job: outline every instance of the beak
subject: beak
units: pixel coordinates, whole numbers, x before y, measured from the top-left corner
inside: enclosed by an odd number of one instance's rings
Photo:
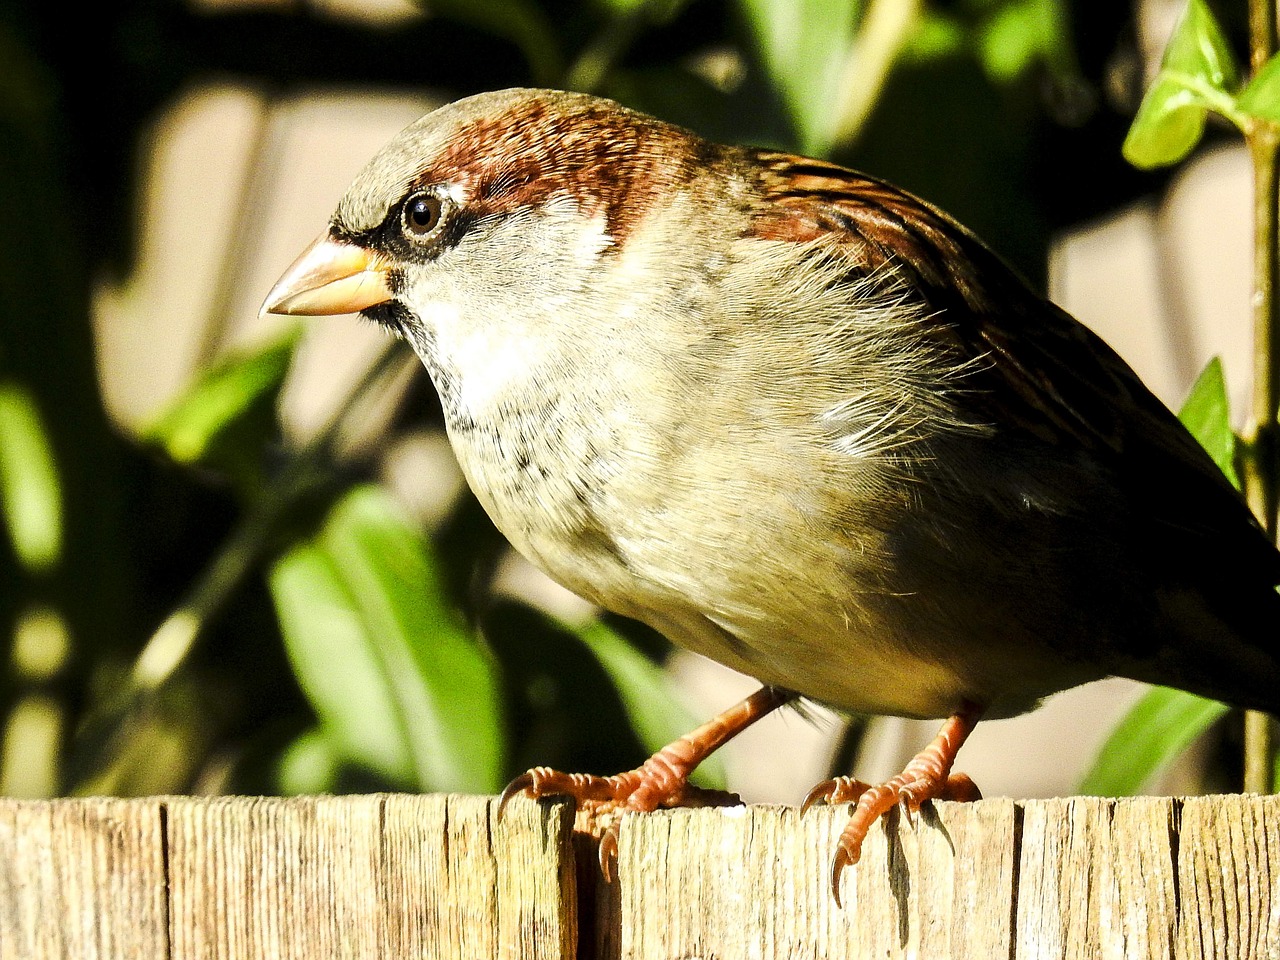
[[[357,312],[392,299],[388,281],[389,265],[376,254],[362,247],[334,239],[326,232],[310,245],[285,272],[266,297],[260,313],[311,316],[324,316]]]

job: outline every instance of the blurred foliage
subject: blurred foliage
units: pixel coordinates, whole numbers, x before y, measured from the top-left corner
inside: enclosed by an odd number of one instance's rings
[[[1125,715],[1109,736],[1093,765],[1081,782],[1080,793],[1084,795],[1125,796],[1140,794],[1154,776],[1174,761],[1213,724],[1229,712],[1230,706],[1174,688],[1152,687]]]
[[[330,511],[317,535],[291,548],[273,564],[269,577],[290,661],[319,718],[319,732],[304,735],[310,745],[322,739],[339,766],[368,767],[386,781],[410,789],[492,793],[501,789],[503,734],[496,665],[444,593],[438,563],[428,542],[401,515],[385,493],[375,486],[363,485],[351,489]],[[323,781],[307,785],[312,792],[333,786]]]
[[[1232,46],[1205,0],[1190,0],[1166,46],[1160,68],[1146,92],[1123,146],[1124,156],[1137,167],[1150,168],[1175,164],[1187,156],[1203,136],[1208,115],[1213,112],[1231,122],[1243,133],[1255,122],[1280,123],[1280,57],[1273,56],[1247,82],[1243,82]]]
[[[275,409],[297,335],[213,360],[178,400],[135,436],[107,420],[97,379],[89,309],[96,280],[127,275],[135,258],[140,159],[150,125],[185,89],[226,78],[279,97],[313,86],[371,85],[462,94],[537,83],[593,90],[721,139],[820,152],[888,178],[950,209],[1041,284],[1050,234],[1161,186],[1163,174],[1133,170],[1117,151],[1137,105],[1141,65],[1130,7],[1044,0],[443,0],[391,25],[327,16],[322,8],[129,0],[86,10],[69,31],[66,12],[48,5],[0,0],[0,569],[0,791],[13,793],[345,790],[384,788],[491,790],[533,762],[609,773],[633,765],[693,720],[663,687],[664,642],[639,626],[611,619],[570,625],[489,589],[503,543],[471,498],[464,495],[437,528],[418,529],[377,483],[380,451],[340,452],[341,430],[394,375],[390,360],[376,366],[308,446],[288,442]],[[422,389],[403,398],[386,436],[440,428],[439,408]],[[1246,89],[1235,106],[1264,117],[1274,98]]]

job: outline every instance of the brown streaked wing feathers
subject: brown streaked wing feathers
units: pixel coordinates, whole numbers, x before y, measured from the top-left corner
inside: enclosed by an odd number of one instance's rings
[[[888,266],[904,277],[936,312],[936,334],[966,358],[987,359],[972,376],[976,404],[993,422],[1017,427],[1053,444],[1080,444],[1114,472],[1155,536],[1191,533],[1222,560],[1251,564],[1273,582],[1280,578],[1280,555],[1271,549],[1242,500],[1201,447],[1113,350],[1074,318],[1033,292],[1013,269],[961,225],[935,207],[887,183],[835,165],[770,151],[752,151],[749,156],[763,170],[761,186],[768,201],[755,218],[755,236],[801,242],[835,234],[846,238],[851,260],[867,272]]]

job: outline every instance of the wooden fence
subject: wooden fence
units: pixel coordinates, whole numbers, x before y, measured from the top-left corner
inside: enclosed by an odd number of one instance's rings
[[[1280,797],[1004,800],[937,805],[913,827],[894,816],[868,839],[862,862],[845,874],[843,910],[835,905],[827,886],[829,857],[848,808],[798,812],[781,806],[677,811],[627,818],[621,832],[617,880],[606,886],[598,875],[590,840],[573,832],[573,811],[564,804],[514,801],[500,822],[489,797],[377,795],[309,798],[165,798],[32,801],[0,800],[0,958],[7,960],[130,958],[213,960],[217,958],[467,958],[636,958],[676,960],[895,958],[1280,958]]]

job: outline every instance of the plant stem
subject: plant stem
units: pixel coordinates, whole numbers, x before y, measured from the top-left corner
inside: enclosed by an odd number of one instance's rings
[[[919,17],[923,6],[920,0],[873,0],[866,8],[859,30],[843,66],[831,149],[846,148],[856,140],[871,113],[896,60]]]
[[[1280,471],[1277,413],[1280,408],[1280,303],[1276,295],[1280,285],[1280,251],[1277,246],[1277,219],[1280,208],[1280,131],[1270,123],[1251,120],[1244,129],[1254,166],[1254,285],[1252,302],[1254,327],[1254,377],[1251,450],[1243,480],[1250,506],[1274,542],[1277,534],[1277,496]],[[1271,791],[1271,720],[1265,713],[1250,711],[1245,716],[1245,792],[1266,793]],[[1270,59],[1277,47],[1277,0],[1249,0],[1250,58],[1254,75]]]
[[[563,83],[565,89],[589,93],[597,93],[608,76],[646,25],[671,19],[687,0],[643,0],[624,13],[611,17],[602,30],[592,38],[565,72]]]
[[[169,678],[187,656],[201,629],[222,607],[257,562],[280,517],[317,485],[317,476],[323,472],[322,466],[340,440],[347,415],[374,387],[384,381],[392,367],[404,355],[389,341],[314,437],[286,465],[272,485],[270,493],[241,520],[179,606],[155,632],[135,661],[131,679],[141,692],[155,689]]]
[[[246,513],[176,607],[147,641],[116,694],[84,722],[67,774],[70,792],[108,771],[125,752],[128,723],[185,662],[206,626],[221,610],[257,566],[276,531],[281,517],[301,500],[322,486],[326,473],[324,465],[341,439],[350,411],[388,379],[394,366],[404,355],[390,341],[313,438],[287,464],[275,479],[269,493]]]

